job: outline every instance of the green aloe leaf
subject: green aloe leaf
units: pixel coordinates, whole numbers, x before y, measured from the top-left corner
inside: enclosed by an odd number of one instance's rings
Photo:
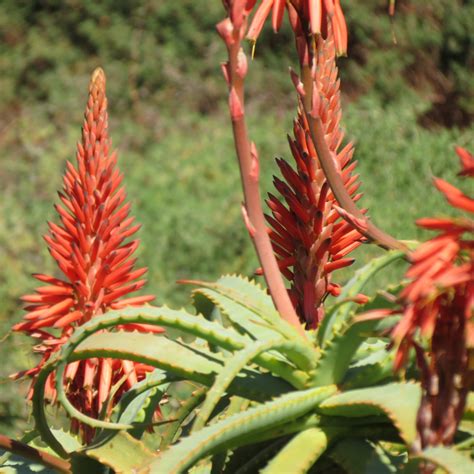
[[[466,404],[466,405],[464,413],[464,419],[474,421],[474,392],[470,391],[467,397]]]
[[[400,472],[400,468],[406,460],[406,455],[396,456],[388,453],[380,447],[366,440],[360,439],[349,439],[340,440],[328,453],[329,457],[342,467],[347,474],[387,474]]]
[[[203,427],[208,420],[220,399],[234,379],[238,376],[239,372],[251,362],[255,357],[263,352],[276,347],[285,343],[282,338],[272,341],[266,341],[254,343],[250,345],[245,349],[235,354],[233,358],[228,358],[223,368],[216,378],[212,386],[207,393],[205,400],[200,409],[193,426],[193,432],[203,428]]]
[[[412,383],[392,383],[387,385],[349,391],[329,397],[317,408],[320,413],[333,416],[360,417],[381,414],[387,415],[398,430],[400,435],[406,443],[410,445],[416,440],[416,418],[421,396],[421,391],[419,385]]]
[[[394,377],[393,365],[394,355],[393,351],[387,353],[385,341],[380,349],[376,350],[366,357],[357,361],[351,365],[345,374],[342,384],[343,389],[346,390],[374,385],[380,382]]]
[[[177,474],[185,471],[203,457],[239,445],[245,444],[248,437],[254,434],[288,422],[309,412],[338,389],[334,386],[328,386],[293,392],[284,395],[276,399],[225,419],[202,429],[183,439],[163,453],[154,461],[150,465],[151,472],[161,472],[169,474]]]
[[[206,296],[218,306],[232,322],[246,332],[254,337],[265,336],[273,338],[277,335],[272,333],[275,331],[289,338],[303,339],[296,329],[282,319],[274,306],[270,297],[264,289],[255,282],[243,277],[235,275],[222,276],[216,283],[211,283],[199,281],[193,282],[205,288],[194,291]]]
[[[281,334],[268,323],[260,318],[255,312],[236,301],[226,296],[211,288],[200,288],[193,291],[193,295],[196,302],[197,296],[202,297],[198,300],[202,301],[202,298],[206,298],[216,306],[222,314],[224,314],[234,327],[241,333],[247,335],[253,339],[273,339]],[[203,306],[200,302],[196,307]]]
[[[76,360],[93,357],[105,357],[120,358],[148,364],[180,377],[207,385],[212,385],[215,377],[222,369],[224,360],[221,355],[194,348],[166,338],[166,337],[143,333],[133,333],[117,332],[115,333],[100,333],[94,334],[80,344],[75,350],[70,360]],[[248,398],[261,401],[277,395],[288,390],[289,386],[281,380],[268,374],[262,374],[250,369],[244,369],[242,377],[237,378],[229,390]]]
[[[111,332],[102,332],[94,334],[79,344],[76,348],[70,360],[76,360],[93,357],[102,357],[121,358],[130,357],[131,360],[152,365],[183,378],[206,384],[210,382],[212,376],[220,371],[221,366],[215,354],[207,354],[202,351],[194,351],[184,345],[164,337],[146,333]]]
[[[294,474],[305,474],[328,447],[328,436],[326,432],[318,428],[310,428],[294,436],[269,463],[264,469],[260,471],[263,474],[280,474],[286,472]]]
[[[318,330],[317,337],[320,349],[320,356],[318,360],[313,381],[313,385],[325,385],[333,383],[339,384],[343,379],[354,355],[360,346],[378,325],[377,321],[354,322],[353,318],[357,305],[352,299],[356,297],[375,274],[387,265],[404,256],[404,252],[396,251],[390,251],[383,256],[373,260],[368,264],[356,272],[355,276],[347,283],[332,309],[327,313]]]
[[[111,467],[116,474],[125,473],[130,473],[138,470],[140,466],[150,463],[157,455],[146,448],[144,444],[126,432],[119,432],[105,442],[87,448],[79,453],[84,454],[93,459],[97,460],[100,464]]]
[[[165,372],[159,369],[156,369],[144,379],[136,384],[127,392],[123,395],[117,408],[115,417],[119,423],[139,423],[142,425],[129,431],[132,436],[138,439],[142,437],[147,425],[151,423],[157,407],[163,396],[164,392],[169,385],[167,376]]]
[[[76,435],[70,432],[59,429],[51,428],[51,430],[56,439],[58,439],[61,444],[68,453],[74,452],[81,448],[81,443]],[[37,449],[45,451],[54,454],[54,452],[49,446],[42,442],[40,437],[38,435],[27,444]]]
[[[259,313],[265,315],[264,317],[269,321],[274,321],[272,322],[277,323],[282,319],[275,308],[271,299],[267,291],[255,281],[239,275],[224,275],[219,278],[216,283],[219,285],[219,291],[229,295],[235,295],[235,299],[238,301],[244,301],[246,305],[248,305]]]
[[[425,450],[421,453],[413,457],[414,464],[416,464],[423,460],[431,463],[443,469],[449,474],[472,474],[474,471],[474,462],[464,455],[460,453],[453,448],[439,446],[437,447],[431,447]],[[413,466],[413,462],[409,464]]]
[[[346,375],[354,355],[361,344],[367,339],[367,335],[377,326],[378,321],[365,321],[357,323],[346,322],[334,325],[333,330],[321,349],[312,381],[313,385],[326,385],[332,383],[340,384]]]
[[[355,298],[364,288],[367,283],[382,269],[393,262],[404,257],[405,253],[398,251],[389,251],[382,256],[372,260],[366,265],[360,269],[356,271],[354,276],[344,287],[342,292],[336,299],[335,303],[328,312],[322,322],[318,330],[317,337],[320,348],[324,346],[325,341],[331,338],[331,333],[334,332],[333,326],[346,323],[350,320],[351,315],[358,306],[351,298]]]

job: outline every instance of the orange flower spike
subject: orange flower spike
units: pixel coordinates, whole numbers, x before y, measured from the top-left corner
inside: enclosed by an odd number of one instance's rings
[[[44,237],[50,252],[63,275],[62,279],[42,274],[32,275],[38,280],[47,284],[36,289],[36,293],[22,298],[27,304],[24,320],[14,326],[13,330],[25,332],[42,341],[34,350],[43,356],[38,366],[26,372],[34,378],[47,360],[66,342],[75,329],[94,317],[112,309],[141,305],[154,299],[152,295],[123,298],[130,293],[138,290],[144,286],[145,280],[136,280],[146,274],[146,268],[134,269],[136,259],[131,258],[138,245],[138,240],[126,241],[139,230],[140,225],[133,225],[133,217],[129,217],[130,204],[125,203],[125,189],[121,187],[122,176],[116,167],[117,155],[109,150],[107,103],[105,92],[106,81],[104,71],[99,68],[94,71],[89,88],[89,96],[85,113],[81,141],[77,146],[77,168],[68,161],[63,182],[63,188],[59,195],[61,204],[55,206],[61,223],[49,222],[49,234]],[[146,374],[145,370],[136,371],[132,362],[115,364],[107,358],[72,363],[66,368],[67,392],[74,406],[89,416],[97,417],[105,400],[109,397],[111,388],[126,374],[128,379],[117,392],[114,401],[137,380],[137,372],[141,380]],[[79,430],[86,441],[93,435],[93,431],[73,420],[72,428]],[[145,332],[162,332],[161,328],[137,324],[129,328]],[[48,397],[52,403],[57,396],[51,379],[48,383]],[[57,336],[47,331],[57,327],[62,333]]]

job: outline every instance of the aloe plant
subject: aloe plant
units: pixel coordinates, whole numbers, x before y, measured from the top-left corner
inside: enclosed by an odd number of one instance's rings
[[[224,275],[215,282],[181,281],[192,286],[192,310],[150,306],[151,296],[118,299],[144,283],[129,283],[143,274],[145,270],[132,271],[135,244],[124,240],[136,230],[126,217],[128,206],[114,212],[123,200],[123,191],[108,189],[105,178],[113,176],[112,188],[120,181],[106,143],[105,76],[101,69],[93,75],[77,172],[71,164],[65,178],[61,226],[50,224],[53,234],[47,241],[68,282],[41,275],[55,286],[25,299],[34,305],[17,328],[43,340],[43,361],[27,374],[33,378],[31,397],[34,429],[17,442],[0,435],[0,447],[7,451],[0,460],[8,470],[53,469],[60,472],[223,473],[341,472],[346,473],[427,472],[473,473],[474,424],[472,310],[474,289],[472,240],[463,236],[474,231],[474,225],[469,218],[425,219],[419,224],[442,234],[420,245],[403,243],[381,230],[356,205],[357,176],[353,176],[352,145],[341,149],[339,89],[335,55],[346,50],[347,33],[339,0],[263,0],[256,9],[253,0],[224,0],[227,16],[216,28],[227,46],[228,60],[222,67],[229,91],[229,107],[244,191],[243,218],[259,258],[266,286],[238,275]],[[282,159],[278,162],[284,180],[274,179],[283,199],[271,195],[268,230],[258,190],[259,164],[256,145],[250,141],[245,119],[244,82],[249,65],[241,43],[246,34],[254,43],[270,11],[274,29],[279,30],[286,7],[295,37],[301,74],[290,74],[296,89],[298,116],[290,146],[295,163],[294,168]],[[344,286],[331,282],[331,272],[353,263],[344,256],[363,242],[374,242],[386,252],[356,271]],[[400,261],[408,263],[407,280],[366,295],[384,268]],[[435,183],[454,207],[474,213],[474,200],[449,184],[438,179]],[[57,428],[47,407],[54,402],[73,422],[71,428],[82,436]],[[473,176],[474,158],[465,149],[457,149],[464,176]],[[104,245],[113,249],[114,268],[105,265]],[[43,327],[67,327],[58,339]],[[87,404],[81,403],[75,386],[84,386]]]
[[[120,472],[209,472],[219,467],[221,472],[283,472],[284,466],[292,466],[290,472],[308,472],[312,467],[324,469],[335,464],[352,472],[393,472],[426,459],[452,472],[459,472],[459,461],[469,469],[469,461],[459,451],[440,448],[410,456],[410,450],[417,437],[416,420],[422,389],[415,378],[402,380],[393,374],[391,357],[373,357],[378,354],[386,355],[387,337],[376,336],[380,320],[360,321],[357,316],[358,304],[348,297],[358,292],[388,264],[403,257],[403,252],[392,251],[359,270],[327,313],[326,324],[302,336],[278,316],[268,295],[258,284],[238,276],[225,276],[215,283],[203,284],[193,291],[196,307],[208,309],[197,314],[150,306],[111,311],[83,325],[67,342],[56,357],[47,363],[36,383],[33,404],[37,435],[59,454],[70,459],[73,466],[82,466],[89,458]],[[68,362],[87,359],[91,357],[107,357],[124,359],[153,366],[156,370],[117,403],[109,420],[95,420],[80,413],[65,397],[61,377]],[[98,430],[95,441],[71,452],[63,437],[51,428],[45,412],[44,392],[48,375],[56,370],[58,399],[70,415]],[[184,380],[200,385],[198,391],[178,409],[156,433],[162,444],[159,453],[153,452],[133,433],[150,420],[152,412],[147,405],[160,403],[171,385]],[[140,333],[109,332],[122,324],[147,324],[180,331],[181,337]],[[459,432],[463,443],[472,435],[466,422]],[[361,450],[366,453],[364,463],[360,459]],[[351,372],[358,371],[355,385]]]

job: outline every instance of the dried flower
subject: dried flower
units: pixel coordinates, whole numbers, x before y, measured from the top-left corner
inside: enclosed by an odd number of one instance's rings
[[[407,358],[409,349],[414,346],[422,375],[423,398],[418,416],[419,447],[451,444],[463,411],[468,390],[473,384],[473,368],[469,366],[469,358],[474,355],[474,241],[463,238],[465,233],[474,233],[474,221],[467,217],[438,219],[428,218],[418,220],[417,224],[423,228],[440,231],[439,235],[419,246],[411,255],[411,266],[406,276],[412,280],[402,293],[403,317],[392,333],[393,340],[398,346],[395,368],[400,368]],[[441,191],[452,206],[468,212],[474,212],[474,201],[452,185],[440,179],[435,179],[434,184]],[[465,150],[457,148],[464,170],[471,170],[474,163],[472,156]],[[416,340],[418,335],[430,340],[429,357],[425,354]]]
[[[288,139],[296,166],[292,166],[282,159],[276,160],[285,181],[275,177],[274,185],[283,197],[286,206],[275,196],[270,193],[268,203],[273,216],[266,216],[272,228],[270,235],[281,271],[291,283],[289,293],[301,321],[311,328],[315,328],[323,317],[322,302],[328,293],[335,295],[340,294],[340,287],[331,281],[331,273],[335,270],[351,265],[354,260],[346,256],[361,244],[361,234],[347,222],[341,219],[333,196],[320,165],[308,128],[308,124],[300,106],[298,117],[294,124],[294,139]],[[320,38],[318,42],[318,52],[315,79],[320,95],[318,110],[324,126],[327,143],[347,189],[354,200],[358,200],[362,194],[356,194],[360,185],[357,174],[353,174],[356,164],[352,159],[354,149],[351,143],[341,148],[344,135],[339,125],[341,114],[339,85],[335,60],[335,48],[332,39],[324,40]]]
[[[147,268],[133,269],[136,262],[132,255],[139,245],[139,240],[127,241],[140,228],[129,215],[130,204],[124,204],[126,197],[124,188],[121,184],[123,177],[116,166],[117,156],[115,152],[111,153],[108,132],[107,100],[105,94],[105,75],[101,68],[94,70],[90,84],[81,142],[77,146],[77,168],[68,161],[62,189],[59,193],[61,203],[55,206],[61,223],[49,222],[49,233],[43,237],[62,274],[61,278],[35,273],[34,278],[47,285],[36,288],[35,293],[21,297],[26,304],[24,320],[13,327],[15,331],[23,331],[41,342],[33,349],[43,357],[37,366],[22,373],[14,374],[15,378],[25,375],[34,377],[28,397],[31,398],[35,377],[52,354],[60,349],[77,327],[108,310],[144,304],[153,300],[153,296],[123,297],[142,288],[147,280],[141,279]],[[104,358],[74,362],[68,365],[66,372],[67,393],[72,403],[87,415],[97,417],[110,394],[112,386],[125,378],[115,396],[115,401],[126,390],[143,377],[152,368],[141,364]],[[144,325],[128,325],[120,329],[162,333],[162,328]],[[53,377],[49,377],[45,396],[53,403],[56,396]],[[89,440],[93,430],[74,421],[73,429],[81,431],[84,439]]]

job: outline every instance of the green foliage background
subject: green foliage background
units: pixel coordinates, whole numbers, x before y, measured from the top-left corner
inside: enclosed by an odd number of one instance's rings
[[[257,264],[240,216],[241,191],[226,108],[226,89],[218,67],[226,52],[213,29],[223,12],[220,1],[177,1],[3,0],[0,4],[0,214],[0,336],[23,316],[17,298],[34,288],[33,272],[56,272],[41,236],[47,231],[46,221],[56,217],[53,208],[66,160],[73,160],[81,125],[90,72],[100,64],[107,73],[111,136],[119,150],[119,162],[137,221],[143,224],[139,260],[149,268],[147,292],[157,294],[157,303],[186,304],[188,290],[174,284],[180,278],[216,279],[221,273],[236,272],[251,275]],[[456,144],[472,148],[474,108],[474,1],[468,0],[398,1],[396,18],[391,25],[384,0],[366,0],[362,2],[343,2],[350,29],[349,58],[340,60],[345,109],[344,122],[348,137],[354,140],[365,195],[363,202],[379,225],[399,237],[409,239],[423,236],[414,226],[415,218],[449,212],[448,206],[430,184],[432,175],[454,180],[458,163],[452,147]],[[275,155],[290,158],[286,140],[294,113],[295,98],[286,68],[294,64],[292,39],[287,27],[275,36],[268,25],[258,44],[248,81],[248,113],[252,139],[257,143],[262,161],[262,189],[269,190]],[[24,399],[26,384],[10,383],[8,374],[34,364],[30,339],[11,334],[0,345],[0,431],[17,434],[25,428],[26,411]],[[357,252],[362,263],[379,251],[364,247]]]

